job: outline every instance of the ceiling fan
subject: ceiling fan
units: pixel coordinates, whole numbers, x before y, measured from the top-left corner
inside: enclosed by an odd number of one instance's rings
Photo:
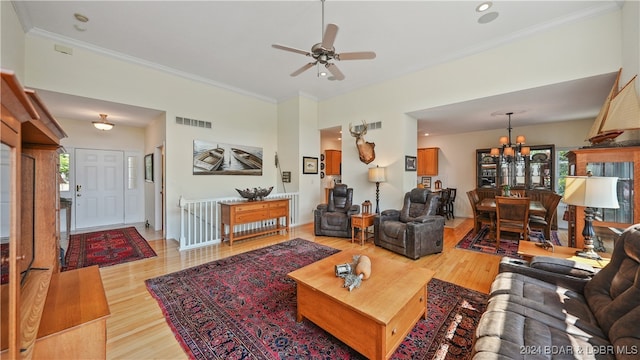
[[[277,44],[272,45],[273,48],[296,53],[311,57],[315,60],[308,63],[289,75],[294,77],[300,74],[318,64],[324,65],[333,76],[333,80],[343,80],[345,76],[331,60],[357,60],[374,59],[376,56],[375,52],[370,51],[356,52],[336,53],[335,49],[333,45],[338,31],[338,26],[331,23],[327,25],[322,38],[322,42],[313,45],[310,52]],[[324,29],[324,4],[325,0],[322,0],[322,29]]]

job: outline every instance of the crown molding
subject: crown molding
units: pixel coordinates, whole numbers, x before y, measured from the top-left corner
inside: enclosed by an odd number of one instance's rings
[[[226,90],[242,95],[251,97],[274,104],[277,103],[276,99],[251,92],[190,73],[182,71],[169,67],[128,55],[83,42],[38,28],[33,27],[27,33],[27,35],[45,38],[57,42],[63,42],[71,46],[79,48],[122,61],[142,66],[163,72],[172,75]]]

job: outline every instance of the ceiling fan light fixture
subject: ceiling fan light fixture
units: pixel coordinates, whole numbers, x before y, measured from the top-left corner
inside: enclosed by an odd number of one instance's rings
[[[101,119],[100,121],[94,121],[92,122],[94,127],[99,130],[103,131],[107,131],[112,129],[115,125],[106,121],[107,114],[99,114],[99,115]]]
[[[313,63],[309,63],[289,75],[292,76],[297,76],[317,64],[323,64],[332,75],[327,77],[328,80],[344,80],[345,76],[338,68],[335,63],[330,62],[333,60],[366,60],[375,58],[376,54],[371,51],[342,53],[343,56],[336,51],[333,45],[339,28],[336,24],[329,23],[325,29],[324,22],[324,0],[321,0],[322,6],[322,27],[323,33],[321,33],[322,38],[321,42],[313,45],[310,52],[272,43],[272,47],[277,49],[296,53],[311,57],[316,61]],[[321,77],[321,73],[319,69],[316,76]],[[329,74],[323,71],[322,77]]]

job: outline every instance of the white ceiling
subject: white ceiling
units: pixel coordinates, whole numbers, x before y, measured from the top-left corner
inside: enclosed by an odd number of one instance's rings
[[[484,24],[478,23],[483,15],[474,10],[481,1],[359,1],[327,0],[325,4],[325,23],[335,23],[340,27],[335,43],[336,52],[375,51],[377,56],[375,60],[341,61],[336,63],[347,78],[341,82],[317,77],[316,70],[311,69],[296,77],[288,75],[310,61],[305,56],[272,48],[273,43],[306,50],[321,40],[322,4],[319,0],[263,1],[14,1],[14,7],[26,32],[50,38],[66,46],[86,48],[275,102],[300,94],[322,100],[506,43],[551,27],[616,9],[621,5],[617,0],[595,1],[494,1],[488,12],[499,14],[494,21]],[[438,134],[505,127],[505,116],[491,116],[493,112],[525,111],[519,118],[518,127],[531,122],[573,120],[595,117],[613,83],[614,73],[587,79],[436,108],[416,111],[410,114],[419,119],[419,132]],[[99,112],[107,113],[112,121],[133,126],[142,126],[159,115],[158,111],[38,90],[55,117],[95,121]],[[84,14],[90,20],[84,24],[74,18],[74,13]]]

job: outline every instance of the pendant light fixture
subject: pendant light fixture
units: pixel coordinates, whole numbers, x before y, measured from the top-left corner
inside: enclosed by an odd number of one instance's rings
[[[502,148],[492,148],[490,154],[494,157],[501,157],[502,161],[510,162],[515,159],[519,159],[523,156],[527,156],[530,155],[530,148],[524,146],[526,139],[524,135],[517,135],[515,143],[512,143],[511,136],[512,127],[511,126],[511,115],[513,115],[513,112],[509,112],[504,115],[508,115],[508,136],[500,136],[499,142]]]
[[[112,123],[107,122],[106,117],[109,115],[105,114],[99,114],[99,115],[101,119],[100,121],[94,121],[92,122],[95,128],[102,131],[106,131],[111,130],[114,126],[114,124]]]

